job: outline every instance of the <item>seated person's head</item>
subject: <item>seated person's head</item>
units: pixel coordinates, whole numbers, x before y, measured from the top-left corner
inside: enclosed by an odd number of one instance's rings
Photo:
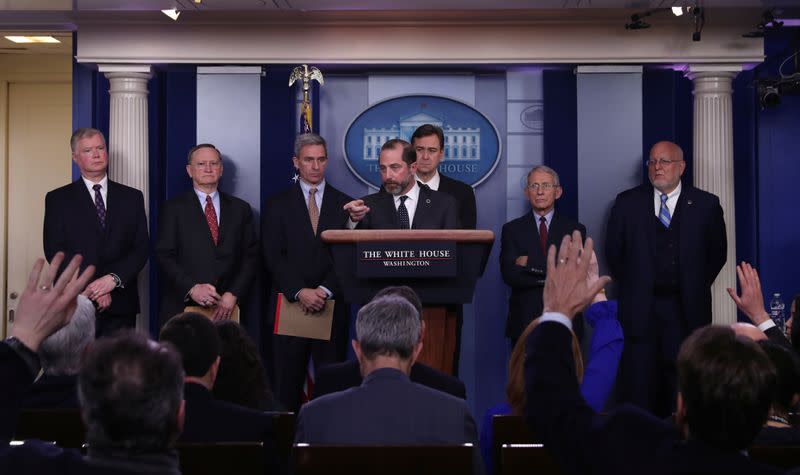
[[[359,310],[356,322],[357,341],[353,340],[353,347],[360,364],[362,375],[366,376],[372,370],[382,367],[393,367],[409,374],[411,366],[418,356],[422,348],[421,335],[421,322],[418,312],[410,302],[401,296],[387,295],[374,299]]]
[[[159,340],[163,342],[169,342],[176,348],[181,356],[187,381],[193,382],[204,385],[207,389],[212,390],[217,374],[220,360],[221,342],[216,329],[211,321],[201,314],[186,312],[172,317],[162,328],[159,335]]]
[[[126,332],[113,337],[100,339],[90,347],[80,372],[78,382],[80,406],[87,429],[87,442],[93,449],[123,449],[127,451],[148,452],[161,451],[171,446],[180,434],[183,424],[183,372],[179,355],[172,347],[149,340],[144,334]]]
[[[780,345],[769,340],[762,340],[758,342],[772,363],[775,368],[777,377],[777,386],[772,403],[772,414],[784,417],[794,408],[800,398],[800,360],[796,354]]]
[[[731,328],[720,326],[707,326],[693,332],[681,346],[677,361],[678,381],[677,422],[689,438],[699,440],[710,446],[725,450],[740,451],[750,445],[766,420],[775,390],[776,378],[775,369],[762,349],[750,338],[737,336]]]
[[[238,323],[228,320],[224,320],[215,323],[221,344],[220,366],[213,389],[214,396],[218,399],[260,410],[269,410],[273,407],[272,396],[266,378],[266,373],[256,346],[244,330]]]
[[[39,347],[38,352],[44,373],[51,376],[70,375],[77,375],[80,369],[83,356],[88,345],[95,340],[95,310],[91,300],[79,294],[77,301],[77,307],[68,324],[44,340]]]
[[[527,401],[525,383],[525,375],[524,367],[526,354],[525,349],[528,337],[533,330],[539,323],[541,319],[537,318],[528,325],[521,334],[516,344],[513,349],[509,362],[508,371],[508,382],[506,388],[506,396],[514,414],[524,416],[526,412]],[[577,378],[579,383],[582,381],[584,369],[582,355],[579,342],[575,334],[572,332],[572,348]]]
[[[730,327],[736,335],[747,337],[755,341],[760,341],[765,340],[768,338],[764,332],[754,325],[750,323],[742,322],[737,322],[730,325]]]
[[[390,286],[382,289],[376,293],[373,299],[376,299],[385,296],[390,296],[392,295],[402,297],[411,303],[417,311],[421,319],[422,317],[422,303],[415,291],[410,286]]]

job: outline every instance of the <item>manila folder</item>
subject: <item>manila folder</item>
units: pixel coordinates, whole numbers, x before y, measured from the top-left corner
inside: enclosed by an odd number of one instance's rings
[[[313,313],[306,313],[298,302],[290,302],[283,294],[279,292],[276,309],[274,330],[274,334],[309,338],[329,341],[331,337],[331,330],[335,300],[327,300],[324,307],[321,311]]]

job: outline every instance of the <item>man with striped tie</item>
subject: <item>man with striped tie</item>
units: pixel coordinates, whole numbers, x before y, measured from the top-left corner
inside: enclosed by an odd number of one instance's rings
[[[618,313],[626,338],[621,367],[620,397],[625,401],[636,404],[662,416],[667,416],[673,411],[676,391],[676,357],[681,341],[694,330],[711,322],[711,285],[726,261],[727,241],[722,209],[717,196],[680,181],[686,166],[681,148],[674,143],[663,141],[652,146],[647,164],[649,182],[618,194],[609,216],[605,246],[608,267],[617,284],[619,302]]]

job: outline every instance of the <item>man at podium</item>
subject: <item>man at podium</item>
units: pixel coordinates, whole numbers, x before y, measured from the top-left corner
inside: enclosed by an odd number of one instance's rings
[[[415,178],[417,154],[407,141],[399,139],[393,139],[386,142],[381,148],[379,160],[379,167],[384,190],[347,203],[343,209],[349,213],[348,227],[362,229],[460,229],[457,212],[458,206],[453,197],[443,192],[438,192],[418,183]]]

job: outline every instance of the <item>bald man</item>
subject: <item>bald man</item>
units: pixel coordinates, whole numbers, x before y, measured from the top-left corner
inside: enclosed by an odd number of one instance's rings
[[[681,147],[666,141],[654,144],[646,162],[649,182],[619,194],[610,212],[605,243],[609,269],[617,284],[619,306],[618,316],[626,337],[620,372],[620,395],[624,401],[633,403],[664,417],[673,411],[676,392],[676,359],[680,344],[693,330],[711,323],[711,286],[726,260],[727,241],[722,209],[718,197],[680,181],[686,167]]]

